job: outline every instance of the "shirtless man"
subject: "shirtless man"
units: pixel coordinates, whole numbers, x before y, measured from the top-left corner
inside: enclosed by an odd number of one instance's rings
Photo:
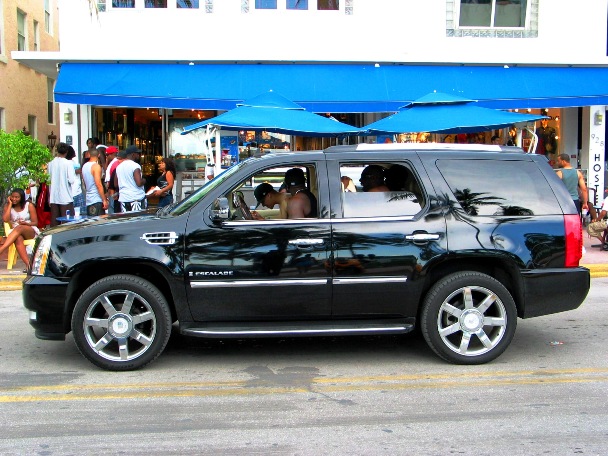
[[[384,168],[378,165],[369,165],[363,170],[360,178],[360,182],[363,188],[364,192],[389,192],[390,190],[385,183],[385,173]]]
[[[254,195],[258,203],[256,207],[263,206],[272,209],[278,204],[279,206],[279,218],[284,219],[288,218],[287,206],[287,202],[290,197],[287,193],[279,193],[268,183],[262,183],[255,188]],[[253,218],[257,220],[264,220],[264,218],[255,211],[252,214]]]
[[[306,181],[304,173],[301,168],[292,168],[287,171],[285,175],[285,182],[287,191],[292,195],[287,204],[288,219],[307,218],[314,218],[318,217],[318,210],[316,197],[306,188]]]

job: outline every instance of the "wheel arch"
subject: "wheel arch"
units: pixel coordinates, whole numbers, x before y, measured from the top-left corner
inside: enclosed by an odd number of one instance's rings
[[[113,261],[104,261],[102,273],[100,275],[100,263],[96,262],[91,262],[80,266],[71,278],[66,297],[66,304],[64,318],[64,327],[66,334],[70,332],[71,328],[71,321],[75,306],[79,298],[88,287],[99,280],[112,275],[125,274],[136,276],[146,280],[153,284],[164,296],[170,308],[172,320],[175,321],[178,319],[178,312],[175,303],[174,294],[170,285],[169,272],[156,264],[148,262],[135,262]]]
[[[421,296],[422,301],[430,289],[437,281],[450,274],[460,272],[469,271],[482,273],[491,276],[500,282],[509,291],[516,305],[518,317],[523,316],[524,304],[523,282],[519,273],[519,268],[510,261],[500,258],[468,257],[454,257],[435,264],[428,269],[426,273]],[[420,316],[421,306],[419,306],[418,319]]]

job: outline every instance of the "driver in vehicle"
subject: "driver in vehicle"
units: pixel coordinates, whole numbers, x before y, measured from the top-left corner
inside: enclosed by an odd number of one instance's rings
[[[279,205],[279,218],[284,219],[288,219],[288,205],[287,201],[291,198],[290,194],[277,192],[269,183],[264,182],[256,187],[254,191],[254,195],[258,203],[256,207],[263,206],[272,209],[277,205]],[[252,211],[252,217],[256,220],[265,220],[265,217],[261,216],[257,211]]]
[[[292,195],[287,204],[287,208],[288,218],[292,219],[303,218],[318,218],[317,199],[306,187],[306,179],[303,170],[299,168],[291,168],[285,174],[285,182],[287,191]]]

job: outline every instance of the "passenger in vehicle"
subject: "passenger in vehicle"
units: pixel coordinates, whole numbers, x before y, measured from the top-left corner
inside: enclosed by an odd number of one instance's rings
[[[254,195],[258,203],[256,207],[263,206],[272,209],[277,205],[279,205],[279,218],[284,219],[288,218],[287,205],[287,201],[291,198],[290,194],[277,192],[269,183],[264,182],[256,187],[254,190]],[[253,218],[257,220],[264,220],[266,219],[254,210],[252,213]]]
[[[364,192],[388,192],[390,191],[389,187],[385,184],[385,171],[383,167],[378,165],[368,165],[363,171],[361,175],[360,181],[362,185]]]
[[[342,176],[341,179],[341,187],[343,192],[357,192],[356,187],[353,180],[348,176]]]
[[[406,184],[408,178],[409,172],[406,167],[397,164],[393,164],[386,172],[386,184],[390,191],[407,191]]]
[[[285,174],[285,182],[287,190],[292,197],[289,199],[287,207],[288,218],[292,219],[301,218],[314,218],[318,217],[317,198],[306,188],[306,179],[303,170],[299,168],[291,168]]]

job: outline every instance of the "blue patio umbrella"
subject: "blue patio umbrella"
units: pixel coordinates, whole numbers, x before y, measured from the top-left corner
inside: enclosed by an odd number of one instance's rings
[[[312,113],[295,103],[272,91],[260,95],[237,105],[235,109],[228,111],[213,118],[185,127],[181,134],[186,134],[198,129],[205,128],[210,125],[223,130],[230,130],[265,131],[292,135],[307,136],[332,137],[362,134],[358,128]]]
[[[507,127],[516,124],[532,122],[545,118],[545,116],[530,114],[523,114],[475,106],[475,101],[457,96],[435,92],[424,96],[405,106],[397,113],[361,128],[368,135],[424,132],[447,133],[470,133]]]

